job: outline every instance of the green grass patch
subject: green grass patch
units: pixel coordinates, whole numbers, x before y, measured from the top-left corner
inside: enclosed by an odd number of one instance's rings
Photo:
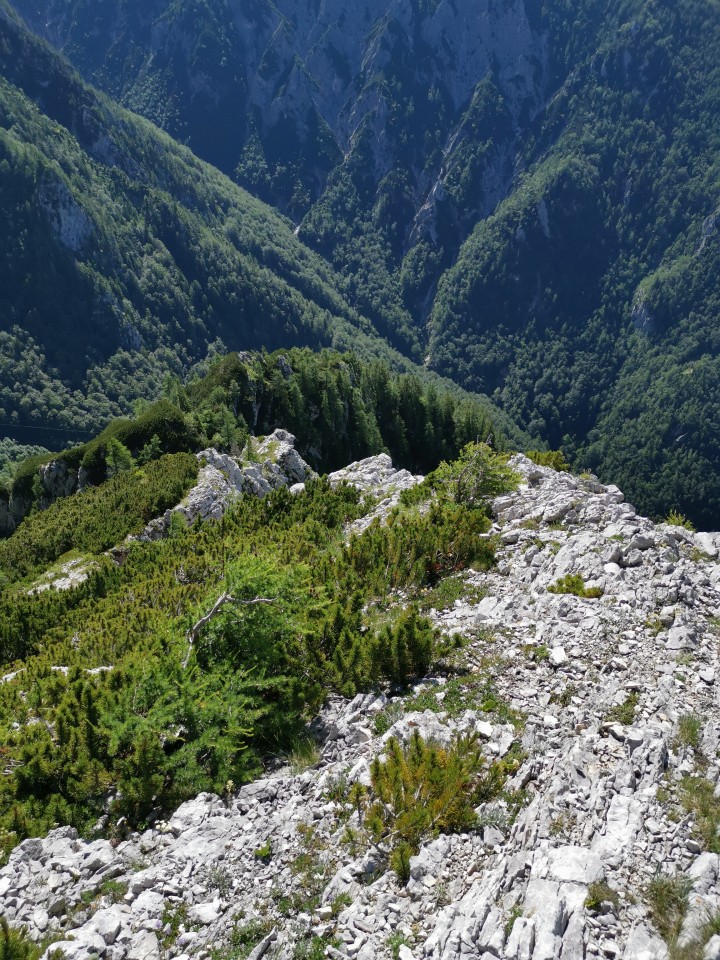
[[[618,893],[605,881],[592,882],[588,887],[588,893],[584,902],[585,907],[592,912],[598,912],[604,902],[609,902],[616,911],[620,901]]]
[[[633,690],[626,698],[623,703],[612,707],[606,715],[605,720],[608,722],[615,722],[627,726],[632,725],[637,707],[639,703],[639,694]]]
[[[701,738],[703,726],[702,718],[695,714],[691,713],[687,713],[680,716],[678,723],[678,728],[674,743],[674,747],[688,747],[696,751],[700,749]]]
[[[246,960],[252,951],[272,930],[274,925],[270,919],[255,919],[241,920],[235,923],[227,943],[221,946],[215,946],[211,948],[210,953],[211,960]]]
[[[487,595],[487,590],[479,585],[470,584],[462,575],[457,577],[447,577],[440,581],[436,587],[427,590],[420,594],[417,599],[419,609],[424,613],[432,609],[443,611],[454,607],[458,600],[465,604],[476,604]]]
[[[508,723],[521,730],[524,725],[524,717],[512,708],[498,693],[494,685],[483,675],[467,675],[450,679],[443,685],[431,686],[413,695],[391,704],[378,714],[375,719],[375,730],[380,736],[406,713],[428,710],[437,713],[444,713],[453,718],[460,716],[467,710],[479,710],[489,715],[493,722],[504,724]],[[440,700],[438,694],[442,695]]]
[[[720,799],[715,797],[715,787],[712,782],[700,776],[685,776],[681,781],[679,787],[679,799],[682,807],[686,812],[691,814],[693,819],[693,835],[707,852],[720,853],[720,837],[718,833],[720,826]]]
[[[692,882],[686,878],[677,876],[657,875],[648,885],[645,892],[645,899],[648,906],[651,918],[659,933],[670,947],[674,946],[680,933],[687,911],[689,894],[692,888]]]

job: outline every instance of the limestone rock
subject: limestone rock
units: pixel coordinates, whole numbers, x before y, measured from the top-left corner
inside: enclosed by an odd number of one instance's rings
[[[181,503],[147,525],[139,540],[156,540],[167,536],[173,515],[178,515],[186,525],[192,525],[196,520],[219,519],[231,503],[243,494],[261,497],[280,487],[296,488],[316,475],[295,449],[295,437],[285,430],[276,429],[272,434],[252,446],[252,460],[248,449],[244,452],[248,455],[243,459],[237,459],[211,448],[197,454],[201,467],[196,484]]]

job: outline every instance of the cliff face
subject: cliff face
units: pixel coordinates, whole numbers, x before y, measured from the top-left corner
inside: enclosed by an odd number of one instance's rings
[[[82,842],[70,827],[19,845],[0,874],[0,896],[10,921],[27,924],[36,940],[51,932],[64,938],[53,946],[73,960],[207,957],[212,949],[224,956],[353,958],[551,960],[615,957],[631,960],[717,956],[718,878],[718,759],[717,640],[720,593],[719,534],[694,534],[681,527],[654,524],[637,514],[617,488],[534,465],[521,456],[512,461],[524,480],[519,490],[494,501],[494,532],[502,543],[494,571],[463,574],[459,598],[430,614],[444,632],[467,639],[456,648],[453,671],[426,678],[404,698],[376,694],[329,702],[312,728],[320,749],[306,770],[286,766],[224,799],[204,793],[165,820],[114,845],[102,840]],[[372,759],[386,752],[391,735],[406,743],[413,732],[445,745],[460,733],[475,733],[488,760],[516,758],[517,770],[500,798],[479,805],[477,829],[427,840],[410,862],[408,883],[401,884],[373,846],[365,844],[361,817],[352,800],[352,783],[369,783]],[[372,458],[334,476],[393,500],[387,458]],[[404,489],[415,481],[404,472],[396,481]]]
[[[322,196],[332,207],[339,181],[351,177],[362,194],[357,210],[345,210],[346,228],[359,213],[370,214],[375,204],[387,208],[381,220],[397,220],[389,238],[394,258],[423,238],[444,247],[449,260],[478,218],[491,212],[508,191],[513,177],[515,136],[537,113],[545,100],[549,42],[534,4],[524,0],[414,3],[409,0],[368,0],[360,4],[286,0],[279,3],[227,1],[210,9],[193,2],[71,5],[59,0],[41,6],[33,0],[18,0],[17,8],[35,30],[64,52],[86,77],[132,109],[145,115],[264,199],[275,204],[299,223]],[[303,227],[303,237],[322,248],[327,247],[322,210]]]
[[[384,143],[375,144],[378,181],[392,166],[393,126],[398,123],[395,83],[400,79],[419,110],[434,102],[442,110],[443,139],[450,152],[462,136],[462,118],[480,82],[492,75],[512,120],[526,122],[542,105],[548,51],[534,2],[524,0],[414,3],[409,0],[368,0],[356,5],[334,0],[283,0],[279,2],[227,0],[211,11],[197,3],[147,3],[69,5],[62,0],[40,5],[34,0],[19,0],[15,5],[32,28],[66,53],[90,79],[188,141],[196,152],[231,173],[237,164],[240,151],[257,132],[265,148],[289,161],[298,159],[293,150],[320,149],[324,137],[327,156],[317,155],[318,174],[326,174],[350,149],[367,120],[381,130]]]

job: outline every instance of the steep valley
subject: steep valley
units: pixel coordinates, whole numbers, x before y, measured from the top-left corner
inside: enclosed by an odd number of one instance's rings
[[[705,425],[717,420],[718,124],[720,31],[715,0],[615,2],[548,0],[410,2],[406,0],[242,2],[71,3],[18,0],[17,9],[89,79],[121,102],[154,120],[244,186],[291,217],[300,239],[332,263],[347,299],[402,353],[492,398],[520,424],[577,463],[621,484],[641,509],[657,517],[678,508],[706,527],[718,527],[718,449]]]

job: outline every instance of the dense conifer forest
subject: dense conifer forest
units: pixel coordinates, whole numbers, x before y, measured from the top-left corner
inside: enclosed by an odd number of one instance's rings
[[[0,16],[3,247],[3,312],[0,408],[16,442],[52,444],[52,429],[83,431],[126,411],[137,398],[156,398],[167,370],[183,376],[210,352],[233,348],[334,345],[402,364],[401,354],[487,395],[531,435],[622,484],[641,509],[659,515],[680,507],[704,527],[718,521],[718,452],[712,429],[717,393],[717,173],[718,21],[708,0],[672,5],[653,0],[611,4],[517,3],[509,14],[527,31],[516,84],[477,61],[478,83],[460,110],[452,99],[453,67],[438,62],[428,40],[429,102],[406,27],[379,20],[377,38],[387,64],[368,60],[359,83],[385,106],[365,110],[346,144],[339,141],[330,105],[316,96],[307,120],[271,127],[251,103],[248,69],[270,77],[277,65],[254,66],[253,29],[262,37],[282,11],[256,8],[244,28],[229,0],[213,11],[210,6],[156,3],[136,16],[104,6],[94,16],[81,4],[69,14],[61,0],[42,11],[28,0],[17,5],[32,27],[48,35],[89,79],[179,137],[299,225],[275,213],[154,129],[99,97],[23,28],[7,3]],[[183,42],[148,60],[142,83],[125,57],[149,44],[154,20]],[[351,97],[355,42],[349,30],[346,52],[322,61]],[[432,5],[414,12],[418,36],[431,32],[439,13]],[[387,124],[387,156],[379,157],[372,144],[377,123]],[[216,89],[211,102],[194,92],[201,72]],[[114,49],[100,68],[97,30]],[[301,44],[302,21],[286,28]],[[195,54],[177,59],[191,37]]]

